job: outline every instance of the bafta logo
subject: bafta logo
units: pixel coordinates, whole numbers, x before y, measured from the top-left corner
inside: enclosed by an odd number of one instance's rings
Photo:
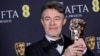
[[[25,56],[25,43],[23,42],[18,42],[16,43],[15,44],[15,49],[17,56]]]
[[[86,23],[83,19],[75,18],[71,20],[70,23],[69,28],[71,32],[71,39],[73,40],[77,40],[82,37],[83,37],[83,34],[85,29]]]
[[[88,36],[90,37],[86,37],[85,40],[88,47],[92,50],[95,48],[95,37],[93,36]]]

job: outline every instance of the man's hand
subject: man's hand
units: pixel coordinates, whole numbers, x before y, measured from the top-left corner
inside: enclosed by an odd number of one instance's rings
[[[86,50],[86,46],[84,40],[82,38],[78,39],[78,40],[74,42],[75,43],[69,46],[68,45],[68,49],[67,47],[64,52],[64,56],[82,56],[84,53],[85,48]]]

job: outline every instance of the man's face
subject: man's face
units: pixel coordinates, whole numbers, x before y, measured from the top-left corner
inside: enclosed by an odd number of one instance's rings
[[[58,37],[61,32],[63,26],[66,22],[66,19],[64,19],[64,15],[63,14],[58,12],[57,10],[53,9],[45,9],[47,10],[43,11],[42,17],[43,17],[41,20],[41,22],[47,35],[53,37]]]

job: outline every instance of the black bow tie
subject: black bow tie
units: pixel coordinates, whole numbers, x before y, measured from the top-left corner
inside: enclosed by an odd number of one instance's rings
[[[62,39],[59,39],[55,41],[51,41],[51,43],[56,49],[57,45],[57,44],[61,46],[64,44]]]

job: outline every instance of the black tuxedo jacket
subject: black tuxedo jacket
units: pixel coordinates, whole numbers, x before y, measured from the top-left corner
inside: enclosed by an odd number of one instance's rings
[[[57,50],[53,47],[52,46],[46,38],[44,37],[43,39],[33,44],[26,48],[25,55],[28,56],[61,56],[63,55],[59,54]],[[66,48],[70,45],[73,44],[73,41],[69,38],[65,36],[64,37],[64,46],[63,53],[65,49]],[[94,56],[93,53],[88,50],[87,51],[83,56]]]

